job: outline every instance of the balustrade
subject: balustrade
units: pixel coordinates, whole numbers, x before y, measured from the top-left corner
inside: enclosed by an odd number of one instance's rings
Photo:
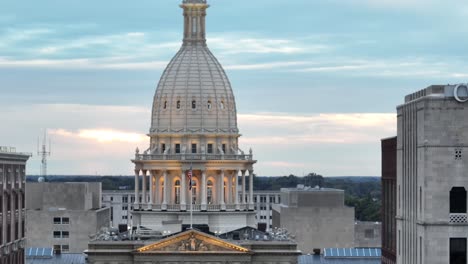
[[[450,213],[449,217],[450,219],[450,223],[467,223],[467,214],[465,213]]]
[[[183,154],[136,154],[135,157],[136,160],[252,160],[252,155],[238,154],[198,154],[187,153]]]

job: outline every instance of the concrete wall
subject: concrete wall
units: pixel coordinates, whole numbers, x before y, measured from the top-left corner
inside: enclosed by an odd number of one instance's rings
[[[300,250],[305,254],[309,253],[313,253],[313,249],[321,249],[329,247],[354,247],[354,208],[346,207],[304,207],[294,208],[282,207],[280,217],[281,227],[286,229],[294,236]]]
[[[361,222],[359,221],[355,223],[355,242],[354,247],[369,247],[374,248],[381,247],[381,222]]]
[[[110,213],[109,207],[98,210],[76,211],[66,211],[60,210],[55,211],[33,210],[27,210],[26,219],[26,238],[27,247],[54,247],[54,245],[69,245],[69,253],[82,253],[87,247],[90,237],[94,235],[103,227],[109,227]],[[54,224],[53,217],[67,217],[70,219],[69,224]],[[53,231],[69,231],[69,238],[54,238]]]
[[[101,183],[97,182],[93,183],[26,183],[26,209],[40,209],[47,210],[50,208],[64,208],[67,210],[86,210],[100,208],[101,206]]]

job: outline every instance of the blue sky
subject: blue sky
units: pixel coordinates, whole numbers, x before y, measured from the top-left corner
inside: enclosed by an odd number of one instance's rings
[[[301,0],[283,1],[211,0],[207,19],[208,45],[226,69],[236,94],[241,134],[241,146],[245,149],[252,147],[258,162],[256,173],[260,175],[279,175],[315,172],[328,176],[339,175],[380,175],[380,139],[395,134],[395,107],[402,102],[405,95],[429,85],[466,82],[468,78],[468,28],[465,21],[468,16],[468,1],[410,0]],[[80,0],[76,1],[43,0],[25,3],[20,1],[2,1],[0,11],[0,92],[2,101],[0,145],[16,146],[20,151],[35,152],[37,137],[48,127],[53,143],[53,154],[50,159],[49,172],[53,174],[102,174],[123,175],[132,173],[132,165],[129,161],[136,147],[145,148],[148,142],[144,135],[149,129],[152,98],[162,70],[181,45],[182,15],[179,0],[101,1]],[[29,174],[39,173],[39,158],[35,155],[29,163]]]

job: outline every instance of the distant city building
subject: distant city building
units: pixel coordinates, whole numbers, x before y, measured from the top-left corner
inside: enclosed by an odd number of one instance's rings
[[[381,150],[382,154],[381,158],[382,166],[382,208],[381,212],[382,220],[382,264],[396,264],[396,223],[397,181],[397,137],[391,137],[393,138],[382,139],[381,144]]]
[[[117,227],[120,225],[124,225],[131,226],[132,222],[132,212],[135,201],[135,195],[134,191],[126,190],[102,190],[102,202],[103,206],[110,208],[110,219],[112,227]]]
[[[134,206],[132,223],[139,230],[143,228],[161,232],[168,231],[173,233],[181,231],[182,224],[190,224],[189,210],[193,211],[193,224],[208,224],[211,230],[222,233],[248,226],[256,226],[253,197],[253,166],[256,162],[251,151],[245,152],[239,148],[239,139],[241,135],[237,126],[237,112],[234,94],[228,78],[221,65],[208,48],[206,42],[206,30],[205,21],[208,5],[205,0],[184,0],[180,6],[183,10],[184,28],[183,43],[179,51],[169,63],[161,77],[154,96],[149,134],[150,141],[146,150],[136,150],[135,157],[132,161],[135,165],[135,197],[143,197],[134,201]],[[241,189],[241,197],[237,196],[239,185]]]
[[[468,232],[467,211],[468,165],[467,151],[468,141],[468,85],[434,85],[415,93],[406,96],[404,104],[397,107],[397,216],[397,264],[418,264],[447,263],[452,264],[467,263],[467,242]]]
[[[0,147],[0,237],[0,263],[16,264],[20,264],[24,263],[24,252],[25,244],[24,240],[25,234],[25,195],[24,184],[25,186],[26,163],[31,154],[19,153],[13,148],[5,147]]]
[[[275,204],[279,204],[281,200],[281,191],[254,191],[254,202],[255,206],[257,227],[263,231],[272,231],[272,219],[273,213],[272,206]],[[263,226],[266,228],[263,230]]]
[[[55,183],[40,182],[36,183],[28,183],[26,186],[27,197],[26,195],[26,216],[27,248],[53,248],[56,252],[77,253],[81,253],[87,248],[89,240],[103,228],[109,227],[110,219],[110,208],[101,208],[101,183]]]
[[[320,251],[324,248],[349,248],[354,246],[355,218],[354,208],[345,206],[344,201],[344,190],[315,187],[313,188],[300,185],[296,188],[281,188],[281,203],[273,206],[273,228],[285,228],[295,239],[298,244],[298,248],[304,253],[315,253]]]
[[[102,204],[106,207],[111,208],[111,226],[117,227],[121,224],[131,226],[132,220],[132,212],[135,201],[135,196],[133,191],[117,190],[102,190]],[[272,205],[280,202],[280,191],[254,191],[254,207],[256,214],[255,216],[258,229],[263,229],[262,225],[263,223],[266,231],[271,230],[272,224]],[[243,193],[239,193],[239,200]]]

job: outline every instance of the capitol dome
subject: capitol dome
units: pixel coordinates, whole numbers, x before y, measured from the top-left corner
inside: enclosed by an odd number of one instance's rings
[[[216,134],[238,134],[235,98],[228,78],[221,65],[207,47],[205,35],[205,20],[207,4],[205,0],[184,0],[181,6],[184,10],[184,40],[182,46],[163,72],[154,96],[150,134]]]

